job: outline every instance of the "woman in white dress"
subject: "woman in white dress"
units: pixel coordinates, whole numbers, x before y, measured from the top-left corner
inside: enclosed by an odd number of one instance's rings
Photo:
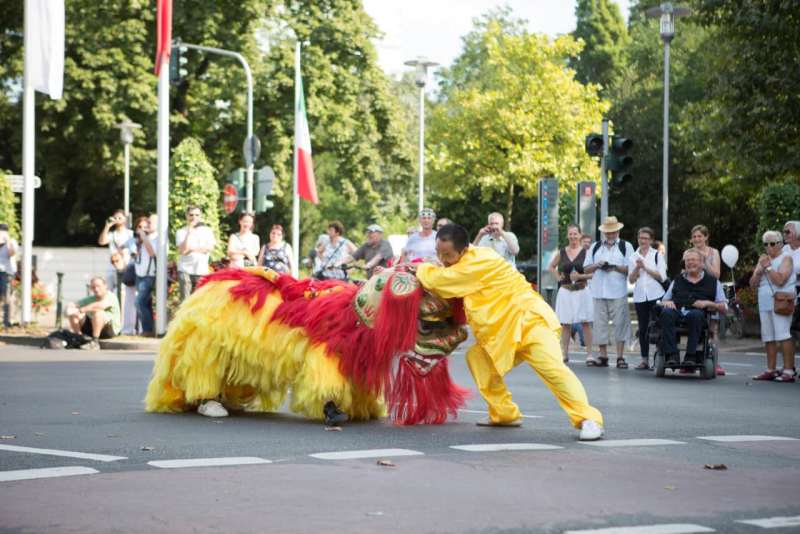
[[[593,361],[591,323],[593,319],[593,300],[586,284],[592,275],[583,273],[583,266],[586,250],[581,244],[581,230],[576,224],[569,224],[567,231],[568,245],[555,253],[548,267],[558,281],[559,287],[556,299],[556,306],[555,310],[562,327],[561,336],[561,347],[565,363],[569,360],[569,344],[571,337],[571,325],[579,322],[583,331],[587,354],[587,361]]]
[[[231,234],[229,238],[227,252],[231,267],[235,267],[242,268],[257,265],[257,258],[260,248],[260,241],[259,236],[252,231],[255,223],[254,214],[243,212],[239,217],[238,221],[240,229],[238,233]]]

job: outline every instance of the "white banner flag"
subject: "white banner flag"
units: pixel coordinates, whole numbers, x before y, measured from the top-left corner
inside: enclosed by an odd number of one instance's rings
[[[30,49],[26,54],[32,87],[37,91],[48,94],[52,99],[61,99],[63,87],[65,28],[65,13],[64,0],[27,0],[27,7],[30,11],[30,26],[28,30],[30,34]]]

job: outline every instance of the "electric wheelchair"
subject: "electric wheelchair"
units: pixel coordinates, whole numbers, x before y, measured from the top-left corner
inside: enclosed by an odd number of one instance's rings
[[[709,380],[716,378],[716,368],[718,356],[716,347],[712,340],[709,322],[714,313],[705,310],[695,355],[685,355],[685,348],[681,351],[680,342],[682,337],[686,338],[688,331],[685,319],[681,317],[676,321],[675,330],[679,352],[677,361],[667,361],[663,343],[663,334],[660,319],[663,308],[659,303],[654,309],[649,326],[649,332],[650,342],[656,345],[654,356],[654,369],[656,377],[665,377],[666,369],[670,369],[674,372],[681,371],[686,374],[693,374],[699,369],[702,378]],[[683,359],[680,358],[683,351]]]

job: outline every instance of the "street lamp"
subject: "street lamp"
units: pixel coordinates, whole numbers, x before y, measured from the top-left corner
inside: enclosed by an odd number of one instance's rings
[[[691,8],[674,6],[669,2],[664,2],[660,6],[651,8],[646,11],[647,17],[660,19],[660,33],[664,46],[664,88],[663,127],[662,194],[663,198],[662,215],[662,238],[665,249],[665,258],[667,257],[668,247],[668,187],[669,173],[668,169],[669,153],[669,98],[670,44],[675,35],[674,18],[679,17],[684,17],[691,14]]]
[[[120,129],[120,138],[124,146],[124,209],[125,214],[129,227],[131,222],[130,211],[130,146],[134,139],[134,129],[141,128],[141,125],[133,122],[126,118],[123,122],[116,124],[116,127]]]
[[[423,57],[419,57],[413,60],[406,61],[404,65],[415,67],[416,71],[415,78],[415,83],[420,90],[419,97],[419,212],[424,208],[424,92],[427,79],[427,74],[428,68],[438,66],[438,63],[428,60]]]

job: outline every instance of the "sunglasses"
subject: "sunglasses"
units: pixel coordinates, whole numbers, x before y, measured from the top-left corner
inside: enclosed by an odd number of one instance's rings
[[[765,242],[764,245],[768,247],[773,246],[771,247],[777,246],[781,243],[775,242]]]
[[[785,234],[790,234],[792,233],[791,230],[783,230],[782,233]]]

